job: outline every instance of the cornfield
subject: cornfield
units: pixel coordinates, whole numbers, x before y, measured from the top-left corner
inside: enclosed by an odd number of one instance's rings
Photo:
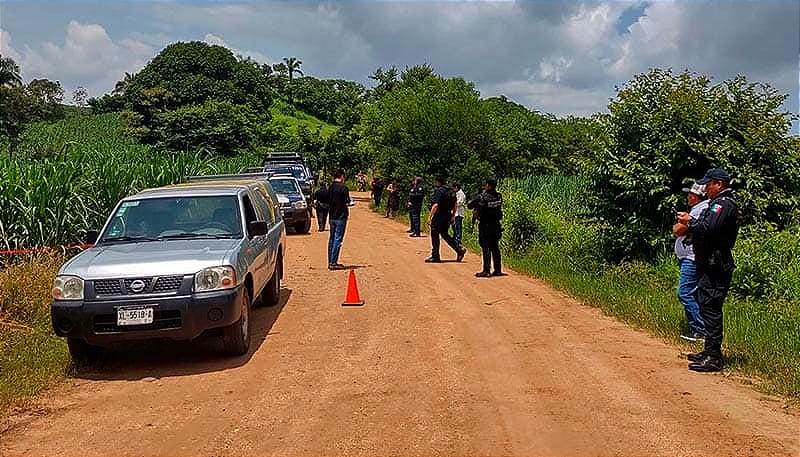
[[[591,184],[589,180],[581,177],[575,176],[532,175],[524,178],[508,179],[503,181],[501,190],[507,190],[513,192],[521,192],[531,200],[542,199],[552,211],[562,216],[580,216],[585,211],[580,202]]]
[[[61,245],[79,243],[87,230],[99,228],[118,199],[145,188],[180,182],[185,175],[230,173],[252,164],[253,157],[242,156],[230,159],[209,159],[200,154],[162,154],[124,135],[117,114],[94,116],[76,116],[51,124],[39,123],[26,132],[14,157],[0,155],[0,249]]]

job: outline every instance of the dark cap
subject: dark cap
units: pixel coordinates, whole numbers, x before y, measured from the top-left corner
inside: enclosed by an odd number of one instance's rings
[[[718,181],[726,183],[726,184],[730,182],[730,176],[727,171],[719,168],[711,168],[705,173],[704,177],[697,181],[697,185],[698,184],[704,185],[711,181]]]

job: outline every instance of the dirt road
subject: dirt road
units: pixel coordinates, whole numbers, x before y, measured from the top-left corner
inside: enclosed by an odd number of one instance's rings
[[[35,415],[17,416],[15,426],[0,437],[0,454],[88,455],[303,454],[433,455],[680,454],[800,454],[800,418],[782,405],[725,376],[689,373],[680,351],[573,301],[536,280],[515,274],[499,278],[475,279],[480,259],[470,253],[463,263],[424,264],[431,240],[407,238],[402,225],[374,215],[363,201],[354,209],[345,239],[342,262],[356,268],[364,308],[341,308],[348,272],[326,270],[327,232],[290,237],[282,304],[273,309],[257,309],[254,314],[256,340],[249,355],[236,359],[225,358],[215,341],[126,348],[96,369],[47,393]],[[444,246],[443,257],[451,260],[455,255]]]

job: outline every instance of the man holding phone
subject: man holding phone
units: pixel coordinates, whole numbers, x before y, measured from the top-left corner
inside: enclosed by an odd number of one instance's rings
[[[689,331],[680,336],[684,339],[690,341],[700,341],[705,339],[705,329],[697,300],[698,278],[699,280],[692,241],[692,236],[686,233],[688,227],[677,222],[673,227],[673,234],[677,237],[674,246],[674,251],[679,263],[680,272],[677,296],[684,308]],[[704,185],[694,183],[690,187],[681,189],[687,194],[687,198],[690,209],[690,216],[697,219],[708,206]]]

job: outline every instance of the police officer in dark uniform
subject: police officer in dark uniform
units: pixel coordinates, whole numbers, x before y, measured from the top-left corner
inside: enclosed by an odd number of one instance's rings
[[[474,197],[467,205],[468,209],[473,209],[477,213],[479,232],[479,243],[482,249],[483,263],[483,269],[474,275],[478,277],[503,276],[499,243],[502,233],[501,221],[502,217],[502,195],[496,191],[496,180],[487,178],[483,191]],[[494,271],[490,270],[492,259],[494,264]]]
[[[698,353],[689,354],[689,369],[698,372],[709,372],[720,371],[723,365],[721,347],[723,336],[723,303],[729,290],[735,265],[732,252],[739,231],[739,211],[738,204],[732,191],[729,187],[730,177],[726,171],[718,168],[711,168],[697,184],[706,185],[706,191],[710,201],[707,209],[697,219],[684,212],[677,214],[678,222],[687,226],[687,233],[692,236],[695,256],[699,276],[697,296],[701,315],[706,327],[706,335],[704,349]]]
[[[429,217],[430,232],[432,249],[431,256],[424,260],[427,263],[440,263],[440,236],[456,253],[458,262],[462,261],[467,251],[467,249],[460,245],[449,235],[448,230],[454,219],[456,202],[455,192],[450,187],[445,185],[444,177],[436,177],[436,182],[437,187],[430,201],[431,205],[431,211]]]
[[[421,237],[421,213],[425,192],[422,182],[422,178],[416,176],[409,194],[409,206],[411,227],[410,232],[410,237]]]

